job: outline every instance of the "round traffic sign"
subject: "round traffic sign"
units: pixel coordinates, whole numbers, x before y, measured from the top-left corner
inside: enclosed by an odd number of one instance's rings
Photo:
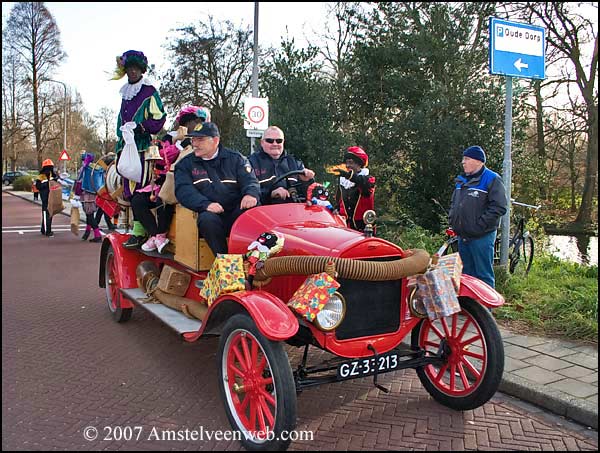
[[[253,106],[249,108],[248,113],[248,119],[251,123],[255,123],[257,124],[261,123],[264,119],[265,117],[265,113],[264,109],[260,106]]]

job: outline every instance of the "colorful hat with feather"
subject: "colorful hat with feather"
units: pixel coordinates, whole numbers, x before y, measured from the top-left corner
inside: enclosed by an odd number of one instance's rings
[[[210,110],[205,107],[201,107],[190,105],[192,106],[187,106],[182,108],[177,115],[176,118],[177,123],[181,124],[182,118],[188,116],[192,116],[200,118],[205,122],[211,122],[211,117]]]
[[[147,71],[148,63],[147,57],[140,51],[132,50],[128,50],[120,56],[117,56],[116,59],[117,66],[115,70],[114,76],[111,80],[117,80],[123,77],[126,73],[127,67],[134,65],[140,68],[143,74]]]

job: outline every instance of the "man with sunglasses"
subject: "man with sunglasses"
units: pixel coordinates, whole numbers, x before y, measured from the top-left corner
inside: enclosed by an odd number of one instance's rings
[[[301,186],[302,193],[305,197],[307,184],[313,179],[315,174],[312,170],[305,168],[302,162],[284,150],[284,133],[278,126],[269,126],[265,131],[261,140],[261,148],[250,156],[249,160],[260,185],[262,204],[273,204],[293,202],[287,187],[288,182],[284,179],[273,186],[274,181],[280,176],[291,171],[303,171],[303,174],[293,175],[288,178],[290,184],[294,184],[300,181],[307,183]]]

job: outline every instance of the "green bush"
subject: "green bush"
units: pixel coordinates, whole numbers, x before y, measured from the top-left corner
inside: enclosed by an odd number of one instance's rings
[[[33,179],[31,176],[22,176],[17,178],[16,178],[13,183],[13,190],[18,191],[25,191],[30,192],[31,190],[32,183]]]

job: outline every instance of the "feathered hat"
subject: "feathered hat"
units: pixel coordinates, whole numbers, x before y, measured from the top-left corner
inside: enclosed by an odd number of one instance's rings
[[[176,122],[181,125],[181,120],[184,116],[191,115],[200,118],[205,122],[211,122],[211,117],[210,110],[205,107],[201,107],[190,105],[192,106],[187,106],[182,108],[179,112],[176,117]]]
[[[117,56],[116,59],[117,66],[113,78],[110,80],[117,80],[122,78],[126,73],[127,67],[134,65],[139,67],[144,74],[147,71],[148,61],[145,55],[140,51],[132,50],[128,50],[120,56]]]

